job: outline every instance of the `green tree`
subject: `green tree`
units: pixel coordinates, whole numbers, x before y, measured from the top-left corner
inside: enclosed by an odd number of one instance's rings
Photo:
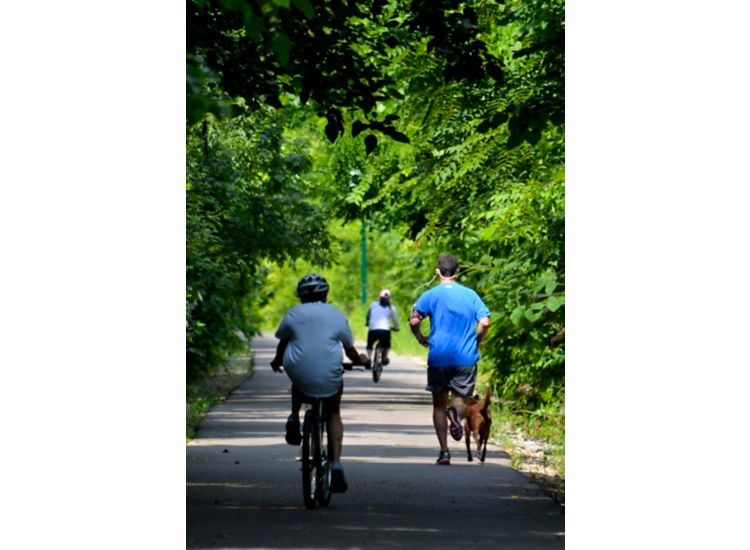
[[[189,0],[188,7],[188,98],[189,148],[188,235],[189,347],[205,365],[216,361],[202,356],[210,350],[227,353],[233,328],[252,325],[259,300],[277,314],[284,309],[276,297],[253,287],[270,270],[270,289],[285,289],[287,301],[301,271],[326,266],[341,293],[334,297],[351,315],[357,313],[359,291],[356,237],[347,231],[363,216],[370,230],[371,284],[394,287],[398,295],[416,297],[428,284],[438,253],[454,251],[464,267],[462,280],[482,293],[494,317],[481,365],[507,402],[524,409],[560,408],[564,398],[564,2],[556,0],[465,1],[375,0],[362,2],[322,1]],[[349,173],[355,167],[363,174],[353,186]],[[267,124],[276,130],[264,135]]]
[[[226,111],[226,98],[242,98],[252,108],[263,104],[281,108],[284,95],[291,94],[305,104],[310,100],[318,116],[326,118],[325,134],[332,143],[345,133],[345,113],[358,111],[365,120],[350,120],[351,134],[356,135],[368,130],[364,140],[368,152],[374,150],[380,134],[407,143],[408,137],[393,125],[397,118],[379,117],[377,102],[404,98],[401,83],[395,81],[388,72],[391,59],[403,49],[423,44],[444,62],[444,80],[478,79],[487,74],[502,79],[502,66],[478,37],[477,12],[474,6],[483,2],[378,0],[351,2],[340,0],[272,0],[189,0],[187,10],[188,123],[200,121],[206,113]]]
[[[310,167],[309,157],[302,151],[283,143],[282,128],[287,119],[282,114],[259,112],[190,130],[188,136],[187,211],[187,369],[189,379],[205,374],[224,360],[240,343],[235,333],[239,329],[250,335],[259,327],[254,304],[260,297],[265,273],[263,259],[283,261],[296,257],[306,257],[325,262],[329,239],[323,212],[310,199],[303,175]]]
[[[477,36],[486,43],[487,50],[502,59],[503,73],[469,79],[445,80],[446,59],[434,53],[425,42],[415,49],[402,48],[391,57],[389,72],[404,90],[404,98],[383,106],[383,112],[399,110],[399,124],[410,135],[410,143],[385,142],[370,156],[357,156],[350,138],[342,138],[326,162],[339,190],[346,185],[346,168],[356,162],[363,175],[358,187],[334,201],[341,216],[352,220],[364,213],[373,228],[394,229],[416,244],[411,268],[429,272],[439,252],[456,252],[465,268],[462,280],[482,293],[493,312],[494,320],[482,365],[508,401],[516,401],[521,408],[533,408],[562,402],[564,386],[564,67],[563,3],[521,0],[501,5],[484,4],[477,9]]]

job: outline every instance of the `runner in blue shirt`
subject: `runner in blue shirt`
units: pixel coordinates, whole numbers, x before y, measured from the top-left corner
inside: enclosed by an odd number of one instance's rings
[[[447,443],[447,431],[450,422],[450,433],[455,440],[460,440],[463,432],[461,421],[466,411],[466,401],[473,393],[477,372],[477,362],[480,356],[479,347],[488,330],[490,311],[475,291],[456,282],[458,266],[456,257],[450,253],[439,257],[436,273],[440,278],[440,285],[425,292],[418,298],[410,318],[410,327],[418,342],[428,348],[427,390],[433,395],[433,422],[440,447],[440,453],[436,464],[450,465],[450,455]],[[425,317],[430,317],[430,334],[427,338],[421,333],[420,324]],[[451,406],[447,409],[449,393],[453,396]]]

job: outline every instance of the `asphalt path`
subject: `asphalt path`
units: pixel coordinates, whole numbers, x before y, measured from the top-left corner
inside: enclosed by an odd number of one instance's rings
[[[508,456],[498,447],[489,445],[485,464],[466,461],[465,443],[448,438],[452,456],[451,466],[435,465],[439,449],[431,420],[432,409],[429,393],[425,391],[426,371],[415,358],[393,355],[378,384],[373,383],[370,371],[346,371],[342,411],[345,433],[342,462],[349,486],[347,493],[333,495],[328,508],[305,509],[297,449],[284,443],[284,425],[290,409],[290,382],[285,374],[274,373],[269,366],[277,341],[270,336],[253,339],[255,374],[205,416],[195,439],[187,445],[186,535],[188,548],[292,548],[296,549],[421,548],[455,548],[466,544],[479,548],[508,549],[564,548],[564,518],[558,505],[526,477],[511,468]]]

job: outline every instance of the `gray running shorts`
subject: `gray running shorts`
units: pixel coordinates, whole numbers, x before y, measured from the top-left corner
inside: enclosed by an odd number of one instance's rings
[[[425,389],[434,394],[444,392],[450,390],[459,395],[465,397],[469,397],[473,394],[477,373],[477,368],[475,364],[474,366],[450,367],[436,367],[428,366],[427,373],[427,385]]]

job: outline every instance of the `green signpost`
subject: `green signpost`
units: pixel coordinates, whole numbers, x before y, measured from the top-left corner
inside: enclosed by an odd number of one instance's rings
[[[364,212],[363,210],[361,213],[361,293],[362,305],[366,304],[367,298],[366,288],[367,274],[366,234],[366,224]],[[358,168],[350,169],[350,177],[351,177],[349,185],[351,189],[355,188],[357,184],[356,179],[362,175]],[[360,201],[360,210],[361,208],[361,199]]]
[[[366,224],[364,215],[363,213],[361,224],[361,289],[362,305],[366,304],[367,297],[366,292],[367,270],[366,240]]]

